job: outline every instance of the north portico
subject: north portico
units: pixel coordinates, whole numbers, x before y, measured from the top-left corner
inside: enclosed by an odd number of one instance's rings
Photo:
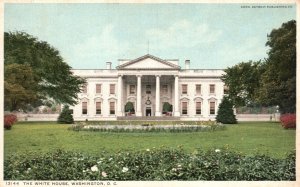
[[[82,92],[78,94],[79,99],[78,104],[72,107],[74,120],[115,120],[119,117],[125,119],[133,116],[138,117],[161,117],[161,118],[173,116],[185,120],[214,120],[218,106],[224,94],[224,85],[220,78],[224,72],[220,70],[190,69],[190,61],[186,59],[184,70],[178,65],[180,61],[176,59],[168,60],[164,60],[149,54],[148,54],[133,60],[121,59],[115,69],[111,68],[111,62],[107,62],[107,69],[96,70],[73,70],[74,74],[86,78],[87,82]],[[133,106],[133,110],[126,111],[126,106],[130,102]],[[167,112],[166,109],[167,104],[171,106]]]

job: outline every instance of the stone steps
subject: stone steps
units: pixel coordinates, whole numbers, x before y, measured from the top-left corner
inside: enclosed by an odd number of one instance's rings
[[[135,116],[123,116],[121,117],[117,117],[117,120],[128,120],[145,121],[176,121],[180,120],[180,117],[168,116],[160,116],[162,117],[154,116],[143,116],[139,117]]]

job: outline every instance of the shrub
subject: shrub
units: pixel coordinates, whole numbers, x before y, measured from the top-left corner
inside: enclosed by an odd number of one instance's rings
[[[100,155],[95,157],[74,152],[70,152],[59,150],[52,152],[41,154],[32,153],[30,154],[19,154],[9,155],[4,162],[4,179],[7,180],[196,180],[235,181],[246,180],[250,181],[255,180],[269,180],[273,181],[290,180],[295,180],[295,151],[285,158],[277,159],[264,155],[258,155],[246,156],[236,152],[225,149],[217,149],[206,151],[198,150],[193,153],[187,153],[180,149],[153,148],[135,152],[118,152],[112,155],[105,152],[99,153]]]
[[[217,122],[220,122],[224,124],[236,124],[237,122],[236,118],[233,111],[233,106],[228,97],[225,96],[222,101],[220,105],[219,106],[218,113],[216,119]]]
[[[280,117],[280,121],[282,125],[285,129],[292,128],[296,128],[296,114],[285,114]]]
[[[17,116],[13,114],[8,114],[4,115],[4,128],[8,130],[9,130],[11,129],[13,124],[17,122]]]
[[[132,102],[127,102],[125,106],[125,112],[135,113],[134,106]]]
[[[70,124],[74,123],[74,119],[73,118],[72,112],[69,108],[69,106],[65,105],[64,105],[63,109],[58,118],[57,122],[60,123],[66,124]]]

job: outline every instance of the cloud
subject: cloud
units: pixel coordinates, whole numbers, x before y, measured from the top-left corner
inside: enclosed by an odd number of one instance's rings
[[[174,23],[166,28],[157,28],[146,31],[146,37],[151,41],[156,40],[156,44],[155,48],[189,48],[194,47],[200,44],[209,44],[213,42],[217,41],[222,32],[219,30],[214,30],[210,28],[207,24],[195,24],[189,21],[185,20],[181,20]]]

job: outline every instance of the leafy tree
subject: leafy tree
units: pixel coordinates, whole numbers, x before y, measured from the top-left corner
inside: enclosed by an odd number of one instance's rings
[[[31,84],[33,80],[34,88],[23,87],[26,91],[30,91],[34,95],[41,101],[51,98],[58,103],[74,105],[77,101],[77,95],[85,81],[85,80],[77,76],[74,76],[71,71],[71,67],[64,61],[57,50],[44,41],[38,41],[38,39],[24,32],[4,32],[4,65],[6,69],[8,65],[16,64],[29,66],[31,69],[33,78],[29,80],[25,79],[24,84]],[[11,110],[22,108],[25,103],[30,104],[32,100],[27,99],[20,105],[15,105],[11,103],[6,103],[10,106],[14,105]],[[6,90],[13,89],[7,87],[13,84],[10,79],[4,80],[6,81],[5,88]],[[16,92],[6,92],[5,98],[13,98]],[[5,75],[6,77],[10,75]]]
[[[218,111],[216,118],[216,121],[225,124],[236,124],[237,122],[237,120],[234,114],[233,107],[233,105],[229,98],[226,96],[225,96],[219,106]]]
[[[14,111],[18,109],[22,109],[26,110],[28,102],[29,103],[34,103],[38,101],[40,97],[39,96],[36,92],[38,82],[35,80],[33,72],[31,67],[27,64],[19,64],[13,63],[11,64],[5,65],[4,74],[4,93],[5,95],[4,100],[4,104],[5,110]]]
[[[68,105],[64,105],[63,109],[59,116],[57,120],[58,123],[66,124],[70,124],[74,123],[73,114],[72,116],[72,111],[70,110]]]
[[[264,65],[265,66],[265,70],[261,78],[260,83],[259,98],[260,102],[266,105],[279,105],[280,109],[282,113],[288,113],[295,112],[296,108],[296,22],[297,21],[293,20],[286,23],[283,23],[281,27],[277,29],[273,29],[268,38],[266,45],[270,47],[268,54],[268,58]]]
[[[261,69],[260,62],[254,62],[250,61],[248,62],[243,62],[236,65],[232,67],[230,67],[224,70],[227,73],[222,76],[222,79],[225,84],[229,88],[228,93],[229,98],[230,98],[235,106],[235,107],[244,106],[255,102],[256,100],[256,96],[257,90],[259,87],[259,82],[261,71]]]

